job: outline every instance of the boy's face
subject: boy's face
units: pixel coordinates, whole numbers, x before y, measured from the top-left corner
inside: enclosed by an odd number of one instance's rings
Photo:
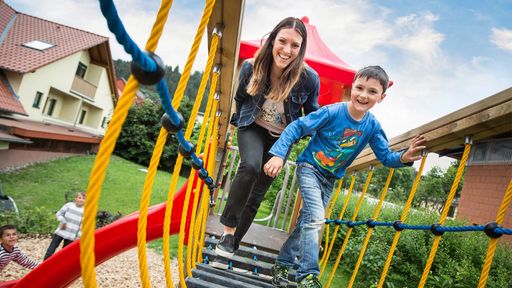
[[[84,205],[85,201],[85,196],[83,195],[84,194],[78,193],[75,199],[75,203],[78,207],[82,207]]]
[[[383,92],[383,88],[378,80],[371,78],[364,78],[360,77],[355,80],[352,87],[351,92],[351,105],[355,112],[363,115],[369,110],[377,103],[379,103],[384,99],[385,95]]]
[[[6,247],[10,247],[14,246],[17,242],[18,238],[17,230],[15,229],[8,229],[4,230],[1,236],[1,240],[2,244]]]

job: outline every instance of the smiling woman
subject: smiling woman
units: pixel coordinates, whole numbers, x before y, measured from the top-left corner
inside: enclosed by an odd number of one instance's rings
[[[230,259],[252,223],[261,202],[273,179],[263,173],[262,166],[272,156],[267,152],[287,125],[304,114],[308,114],[318,108],[317,100],[320,82],[318,74],[304,63],[304,58],[307,42],[307,31],[303,22],[299,18],[289,17],[279,22],[269,34],[267,40],[256,53],[254,59],[249,59],[242,64],[239,76],[239,85],[235,94],[236,108],[236,113],[232,116],[231,123],[238,127],[238,140],[241,162],[231,187],[227,202],[220,220],[224,227],[223,235],[216,249],[217,254]]]

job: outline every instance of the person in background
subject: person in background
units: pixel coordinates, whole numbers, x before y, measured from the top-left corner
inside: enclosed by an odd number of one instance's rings
[[[215,250],[218,255],[227,258],[231,258],[253,221],[261,202],[273,179],[263,173],[262,166],[271,156],[268,151],[288,124],[304,114],[308,114],[318,109],[317,99],[319,91],[320,81],[317,73],[304,62],[307,40],[307,31],[303,22],[299,18],[289,17],[279,22],[269,34],[263,45],[255,54],[255,58],[244,61],[239,74],[239,82],[235,97],[236,111],[232,116],[231,123],[238,127],[237,137],[241,161],[237,172],[231,186],[229,195],[220,220],[224,226],[223,233]]]
[[[322,287],[317,277],[319,273],[318,257],[319,253],[319,232],[325,221],[324,210],[332,193],[334,182],[344,176],[346,170],[368,143],[378,159],[386,167],[396,167],[411,166],[415,160],[419,160],[422,156],[414,156],[426,147],[422,144],[427,140],[420,135],[413,138],[405,151],[395,152],[390,150],[387,138],[378,120],[368,111],[385,98],[389,80],[387,73],[379,66],[369,66],[357,71],[352,87],[350,101],[326,106],[288,125],[269,152],[273,156],[264,166],[265,173],[272,178],[280,173],[289,148],[297,140],[306,135],[314,135],[297,159],[297,173],[299,189],[303,199],[303,203],[297,225],[281,248],[273,269],[273,284],[278,287],[288,287],[288,272],[297,256],[300,260],[296,275],[299,288],[314,287]]]
[[[0,272],[12,261],[24,267],[29,269],[33,269],[39,265],[40,263],[31,259],[21,251],[19,247],[16,245],[18,241],[18,235],[16,226],[8,224],[0,227],[0,242],[1,240],[0,249]]]
[[[78,192],[75,197],[75,201],[66,203],[56,214],[59,224],[52,238],[52,240],[48,248],[44,257],[44,260],[53,255],[58,246],[63,242],[63,247],[65,247],[80,237],[80,233],[82,218],[84,210],[85,198],[85,192]]]

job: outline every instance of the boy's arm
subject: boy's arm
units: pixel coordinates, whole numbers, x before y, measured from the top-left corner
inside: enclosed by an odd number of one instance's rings
[[[415,154],[426,147],[421,145],[425,142],[425,138],[423,136],[419,135],[414,138],[409,147],[405,152],[395,152],[390,149],[388,141],[386,136],[379,123],[376,131],[371,138],[369,143],[377,158],[384,166],[393,168],[397,168],[407,166],[412,166],[413,162],[421,158],[421,156],[412,156]]]
[[[284,159],[286,156],[290,147],[298,140],[307,135],[311,135],[315,131],[319,129],[326,124],[329,118],[329,111],[326,106],[306,116],[299,118],[288,125],[282,133],[277,141],[273,145],[269,151],[269,153],[280,158]]]
[[[65,204],[56,214],[57,220],[61,223],[65,224],[66,222],[66,221],[64,216],[68,209],[68,204]]]
[[[415,162],[413,161],[419,160],[421,159],[421,155],[419,155],[422,150],[426,148],[426,146],[422,144],[426,143],[426,138],[422,135],[416,135],[411,141],[407,150],[401,154],[400,159],[401,162],[405,164],[406,163]],[[417,154],[419,154],[417,156],[413,156]]]
[[[29,269],[33,269],[41,263],[31,259],[26,255],[18,248],[17,247],[18,253],[17,252],[16,257],[13,258],[13,261],[24,267]]]

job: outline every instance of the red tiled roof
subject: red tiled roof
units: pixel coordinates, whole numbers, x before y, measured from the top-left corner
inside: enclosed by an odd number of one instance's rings
[[[10,133],[17,136],[27,138],[32,138],[49,139],[66,141],[90,143],[100,143],[102,137],[85,132],[75,127],[68,127],[47,123],[36,122],[28,120],[0,118],[0,126],[8,127],[10,129]]]
[[[16,96],[14,92],[11,88],[9,83],[4,73],[0,69],[0,111],[3,111],[11,113],[15,113],[23,115],[28,115],[25,110],[23,106]]]
[[[20,73],[32,72],[41,67],[72,54],[95,46],[108,41],[107,37],[102,36],[78,29],[28,15],[17,12],[0,0],[0,35],[6,32],[4,39],[0,38],[0,68]],[[22,46],[24,44],[35,40],[36,40],[56,45],[42,51]],[[15,17],[14,21],[11,26],[7,24]]]
[[[119,78],[116,80],[116,84],[118,92],[119,98],[122,96],[122,93],[126,85],[127,81],[123,78]],[[138,105],[139,106],[143,104],[146,97],[145,94],[138,89],[136,92],[136,97],[134,101],[134,105]]]

